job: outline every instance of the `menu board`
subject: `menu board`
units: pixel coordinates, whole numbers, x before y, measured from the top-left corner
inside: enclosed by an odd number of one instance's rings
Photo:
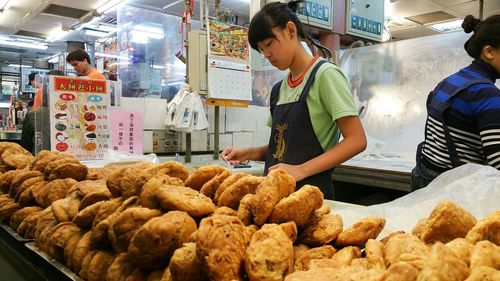
[[[49,85],[50,126],[50,130],[51,150],[68,153],[74,156],[79,160],[91,160],[102,159],[105,151],[111,148],[110,123],[110,97],[106,80],[99,80],[71,77],[50,77]]]

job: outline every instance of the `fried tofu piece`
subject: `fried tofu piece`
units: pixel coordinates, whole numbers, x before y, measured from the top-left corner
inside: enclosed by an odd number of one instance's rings
[[[419,270],[410,264],[405,262],[396,262],[398,263],[391,264],[385,273],[383,279],[381,280],[388,281],[402,281],[400,280],[409,281],[416,281],[419,273]]]
[[[202,189],[203,185],[224,171],[228,171],[226,168],[219,165],[207,165],[199,168],[195,170],[193,174],[192,174],[186,179],[185,184],[188,187],[190,187],[198,191]]]
[[[309,250],[299,258],[298,257],[295,261],[294,267],[295,271],[307,270],[309,269],[309,265],[311,260],[320,259],[331,259],[334,254],[336,253],[336,249],[334,248],[330,245],[326,245],[321,247],[313,248]]]
[[[390,238],[387,242],[385,246],[385,257],[386,265],[390,265],[397,262],[399,258],[402,254],[409,254],[424,257],[428,255],[430,249],[419,239],[415,236],[408,234],[397,234]]]
[[[468,266],[470,262],[470,255],[472,251],[472,249],[474,245],[470,242],[467,240],[463,238],[457,238],[445,244],[448,248],[452,251],[461,259],[466,262]]]
[[[264,178],[262,177],[250,176],[242,177],[238,180],[232,185],[226,188],[224,192],[220,196],[217,202],[218,207],[225,206],[237,210],[239,206],[241,200],[245,195],[249,194],[255,194],[255,190]]]
[[[299,238],[299,242],[313,247],[328,244],[336,239],[343,229],[343,222],[341,216],[337,214],[326,214],[319,217],[313,216],[315,217],[305,228],[301,233]]]
[[[211,199],[203,194],[189,187],[169,185],[166,185],[158,188],[156,194],[161,207],[166,210],[178,210],[187,212],[191,216],[197,217],[209,214],[215,211],[215,206]]]
[[[245,244],[247,239],[246,229],[242,222],[237,217],[231,216],[218,215],[209,217],[203,219],[197,232],[196,243],[196,249],[198,257],[202,260],[205,273],[210,280],[217,281],[243,280],[243,267],[246,254],[246,248]]]
[[[258,225],[263,225],[269,217],[277,203],[283,198],[288,196],[294,192],[296,184],[295,179],[282,169],[275,169],[270,171],[268,175],[256,189],[256,195],[252,209],[252,213],[254,217],[254,222]]]
[[[259,280],[283,280],[284,277],[293,271],[293,264],[294,260],[293,255],[293,243],[290,239],[285,231],[279,225],[273,224],[265,224],[261,229],[255,232],[248,247],[245,259],[245,268],[250,281]]]
[[[487,240],[484,240],[477,243],[472,249],[470,256],[470,268],[473,269],[480,266],[487,266],[492,267],[500,271],[500,247]]]
[[[477,222],[475,217],[469,212],[454,203],[450,201],[443,201],[437,205],[431,213],[427,221],[418,232],[421,232],[419,238],[426,243],[436,242],[438,241],[446,243],[456,238],[464,238],[469,231]]]
[[[385,219],[380,217],[367,217],[362,219],[340,233],[334,243],[339,246],[345,246],[350,245],[355,246],[364,247],[365,243],[370,239],[375,239],[383,229],[385,225]]]
[[[424,266],[420,273],[419,272],[418,280],[454,281],[465,280],[469,274],[469,269],[466,263],[458,258],[456,255],[441,242],[438,242],[433,245],[430,253],[428,257],[425,261]]]
[[[470,229],[465,238],[474,244],[482,240],[488,240],[495,244],[500,246],[500,210],[492,213],[482,219]]]
[[[174,251],[188,241],[192,233],[197,230],[196,222],[186,212],[178,211],[171,211],[159,217],[153,218],[140,227],[131,239],[128,249],[129,254],[134,263],[143,269],[155,269],[165,267],[169,263]]]
[[[299,228],[304,227],[308,222],[313,211],[321,207],[323,203],[323,194],[318,187],[310,185],[304,185],[303,187],[289,196],[282,199],[275,206],[269,218],[269,222],[274,223],[282,223],[290,221],[294,221]]]
[[[169,264],[169,268],[172,279],[178,281],[202,281],[207,279],[203,271],[202,262],[196,254],[196,243],[190,242],[192,243],[186,243],[181,247],[176,250],[173,254]]]

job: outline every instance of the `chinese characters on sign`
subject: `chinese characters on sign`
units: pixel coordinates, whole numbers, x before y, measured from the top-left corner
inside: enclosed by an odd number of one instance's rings
[[[110,119],[110,96],[108,92],[107,81],[103,80],[93,80],[84,78],[66,77],[51,77],[49,82],[50,88],[50,127],[51,149],[56,151],[69,153],[75,156],[79,160],[89,160],[102,159],[105,151],[111,148]]]
[[[133,154],[142,154],[143,152],[142,140],[143,122],[143,117],[142,113],[143,112],[117,109],[112,110],[112,144],[113,150],[116,150]]]

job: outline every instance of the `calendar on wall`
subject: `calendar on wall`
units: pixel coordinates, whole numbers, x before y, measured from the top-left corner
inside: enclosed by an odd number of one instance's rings
[[[247,28],[238,26],[230,25],[211,19],[209,25],[208,75],[208,98],[230,100],[239,100],[252,101],[251,82],[251,70]]]

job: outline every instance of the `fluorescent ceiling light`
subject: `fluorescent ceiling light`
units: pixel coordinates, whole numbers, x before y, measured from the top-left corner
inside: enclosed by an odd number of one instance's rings
[[[35,43],[23,42],[16,41],[0,40],[0,44],[3,45],[13,46],[20,47],[35,49],[45,50],[49,47],[46,45],[39,44]]]
[[[56,41],[62,38],[70,32],[68,31],[64,31],[60,28],[54,30],[49,33],[49,37],[45,41],[52,42]]]
[[[95,56],[104,57],[120,59],[125,60],[129,60],[129,58],[125,56],[121,56],[109,54],[97,52],[94,52]]]
[[[99,13],[104,13],[113,8],[125,0],[109,0],[107,1],[103,1],[104,3],[95,10]]]
[[[28,68],[33,66],[25,65],[13,64],[9,64],[8,67],[15,67]]]
[[[431,24],[425,25],[426,27],[442,33],[458,31],[461,30],[461,25],[463,21],[463,19],[458,19],[456,20],[438,23]]]
[[[133,27],[133,30],[143,32],[146,37],[151,38],[158,39],[162,39],[164,36],[163,28],[162,26],[142,24],[138,24]]]
[[[104,36],[108,35],[108,32],[103,31],[93,30],[88,29],[86,30],[85,31],[85,35],[90,36],[100,37],[104,37]]]

